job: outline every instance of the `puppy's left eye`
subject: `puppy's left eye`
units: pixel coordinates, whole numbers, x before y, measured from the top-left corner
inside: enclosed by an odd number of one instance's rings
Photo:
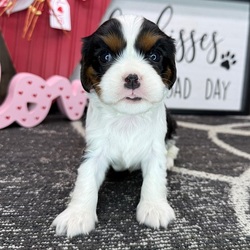
[[[102,53],[99,57],[100,62],[104,64],[110,62],[111,62],[111,61],[113,58],[111,54],[112,53],[107,52],[103,52],[105,53]]]
[[[160,61],[162,56],[161,55],[159,52],[155,51],[153,52],[152,52],[148,55],[148,59],[153,62],[159,62]]]

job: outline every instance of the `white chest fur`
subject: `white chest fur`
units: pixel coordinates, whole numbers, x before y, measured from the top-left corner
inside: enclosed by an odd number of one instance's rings
[[[154,150],[162,150],[163,153],[165,149],[164,139],[167,130],[164,104],[157,104],[156,106],[144,113],[135,115],[118,113],[111,108],[103,105],[94,98],[94,100],[90,99],[90,102],[87,116],[86,129],[87,154],[93,154],[98,157],[98,154],[101,158],[105,157],[113,167],[115,170],[134,169],[138,167],[143,159],[147,158]]]

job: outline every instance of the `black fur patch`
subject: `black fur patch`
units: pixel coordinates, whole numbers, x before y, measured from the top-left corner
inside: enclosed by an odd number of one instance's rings
[[[174,40],[168,36],[162,31],[158,27],[157,25],[150,21],[146,19],[144,19],[138,39],[136,40],[135,47],[139,52],[140,54],[144,55],[145,59],[148,60],[157,72],[162,78],[164,83],[166,84],[168,88],[172,87],[176,79],[175,55],[175,47]],[[149,60],[152,53],[156,53],[161,56],[160,61],[156,62]]]
[[[177,122],[176,121],[172,116],[169,110],[166,107],[166,112],[167,128],[167,133],[165,137],[165,142],[167,142],[167,140],[173,139],[174,135],[176,135],[177,126]]]
[[[81,81],[84,88],[89,93],[91,89],[95,89],[97,93],[101,91],[98,87],[102,77],[110,66],[114,60],[122,51],[126,46],[126,42],[123,36],[120,22],[115,19],[110,19],[104,23],[91,35],[83,39],[82,57],[81,64],[82,65],[81,72]],[[101,63],[100,58],[104,53],[109,53],[112,57],[112,61],[105,63]]]

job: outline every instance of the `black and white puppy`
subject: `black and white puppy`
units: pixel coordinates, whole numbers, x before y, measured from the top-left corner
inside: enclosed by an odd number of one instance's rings
[[[99,188],[110,165],[117,171],[142,169],[143,177],[143,182],[140,201],[138,205],[136,214],[138,222],[154,228],[165,227],[175,218],[174,212],[167,201],[166,174],[167,166],[172,165],[178,151],[170,137],[175,128],[175,122],[167,115],[164,102],[167,92],[172,86],[176,79],[175,56],[175,46],[173,40],[159,29],[157,25],[142,17],[129,15],[115,18],[103,23],[94,34],[84,39],[82,54],[82,60],[81,79],[84,89],[88,92],[89,104],[86,121],[86,149],[83,162],[79,168],[77,178],[70,202],[65,210],[57,216],[52,225],[56,227],[56,234],[67,234],[68,238],[80,234],[87,234],[94,229],[97,221],[96,209],[97,205]]]

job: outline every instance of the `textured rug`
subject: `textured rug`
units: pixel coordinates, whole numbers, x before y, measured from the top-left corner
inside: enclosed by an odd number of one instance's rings
[[[175,211],[177,219],[169,226],[168,230],[154,230],[138,224],[135,217],[136,206],[139,201],[140,190],[142,179],[140,171],[131,174],[125,173],[121,174],[110,172],[107,177],[99,192],[98,213],[99,222],[96,226],[96,230],[85,236],[78,236],[72,239],[56,236],[54,229],[49,227],[57,214],[61,212],[66,206],[69,194],[73,187],[84,144],[84,131],[81,122],[70,122],[57,115],[51,115],[40,126],[30,129],[22,128],[14,125],[0,131],[0,249],[152,249],[250,249],[250,117],[192,116],[176,116],[179,125],[178,132],[179,138],[177,144],[180,149],[180,153],[174,167],[168,171],[168,199]]]

